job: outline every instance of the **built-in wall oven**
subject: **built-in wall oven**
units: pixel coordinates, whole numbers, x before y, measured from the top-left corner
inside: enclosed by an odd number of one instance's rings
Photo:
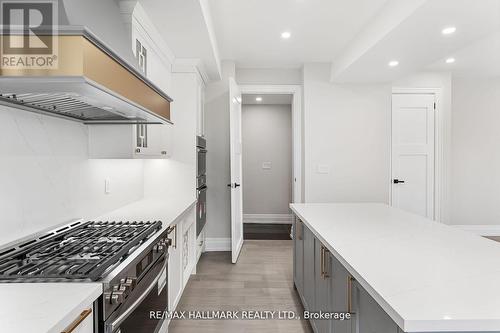
[[[206,199],[207,188],[206,181],[206,165],[207,147],[205,138],[198,136],[197,139],[197,181],[197,205],[196,226],[197,236],[201,233],[206,223],[207,202]]]

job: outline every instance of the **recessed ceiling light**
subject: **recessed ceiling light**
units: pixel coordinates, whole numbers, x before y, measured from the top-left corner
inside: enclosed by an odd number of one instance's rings
[[[289,39],[291,37],[291,33],[287,31],[281,33],[281,38],[285,39]]]
[[[395,60],[391,61],[388,63],[388,66],[393,67],[395,67],[399,65],[399,62]]]
[[[102,109],[105,110],[109,111],[113,110],[113,108],[108,106],[103,106]]]
[[[448,60],[447,58],[445,62],[448,64],[451,64],[455,62],[455,58],[448,58]]]
[[[258,102],[261,102],[262,101],[262,97],[259,96],[258,98],[257,96],[255,100]]]
[[[452,26],[448,27],[447,27],[442,30],[442,34],[445,35],[450,35],[456,32],[456,27]]]

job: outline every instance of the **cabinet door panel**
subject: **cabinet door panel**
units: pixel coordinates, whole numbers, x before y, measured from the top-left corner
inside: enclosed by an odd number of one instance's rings
[[[294,283],[299,293],[303,298],[303,283],[304,263],[303,250],[304,252],[303,243],[303,225],[301,221],[297,218],[295,218],[294,225]]]
[[[168,305],[168,309],[171,311],[175,310],[176,305],[180,299],[183,288],[182,283],[182,276],[181,263],[182,249],[179,245],[178,237],[180,232],[178,224],[172,226],[172,231],[169,235],[169,238],[172,239],[172,246],[169,247],[169,259],[168,282],[168,299],[169,297]]]
[[[303,226],[304,261],[303,291],[303,295],[305,303],[304,305],[304,309],[312,311],[313,307],[315,303],[315,269],[315,239],[313,234],[304,224]]]
[[[358,283],[354,282],[353,285],[356,302],[355,306],[356,318],[357,332],[370,333],[398,333],[398,327],[389,316],[378,304]]]
[[[348,312],[349,286],[349,282],[350,275],[341,263],[330,253],[331,268],[332,276],[330,280],[331,284],[331,306],[333,312],[341,312],[345,313]],[[350,320],[338,320],[332,321],[332,332],[337,333],[345,333],[356,332],[353,330],[354,324],[354,319]]]
[[[329,270],[330,264],[329,254],[322,245],[320,241],[316,238],[315,243],[315,305],[313,310],[317,312],[321,311],[324,312],[331,312],[331,287],[330,289],[331,281],[331,274]],[[331,321],[330,320],[314,319],[314,324],[317,333],[329,333]]]

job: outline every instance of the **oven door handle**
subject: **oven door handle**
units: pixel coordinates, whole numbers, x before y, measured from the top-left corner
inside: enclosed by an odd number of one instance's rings
[[[154,280],[146,289],[141,296],[140,296],[117,318],[112,322],[106,325],[107,327],[106,332],[112,332],[122,324],[130,315],[144,300],[149,294],[157,284],[160,277],[162,273],[165,268],[167,263],[165,255],[163,255],[163,260],[165,260],[165,264],[162,268],[158,276]]]

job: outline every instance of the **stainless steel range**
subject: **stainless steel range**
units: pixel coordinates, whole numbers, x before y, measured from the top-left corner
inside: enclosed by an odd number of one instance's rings
[[[171,241],[168,237],[170,229],[160,232],[162,225],[161,221],[151,222],[86,222],[78,221],[27,239],[4,248],[0,249],[0,282],[84,282],[97,281],[103,284],[104,293],[94,305],[97,314],[94,319],[97,332],[112,333],[142,332],[147,333],[158,332],[162,322],[149,319],[149,311],[166,311],[168,304],[168,288],[167,284],[168,262],[168,251]],[[135,253],[139,248],[141,252]]]

